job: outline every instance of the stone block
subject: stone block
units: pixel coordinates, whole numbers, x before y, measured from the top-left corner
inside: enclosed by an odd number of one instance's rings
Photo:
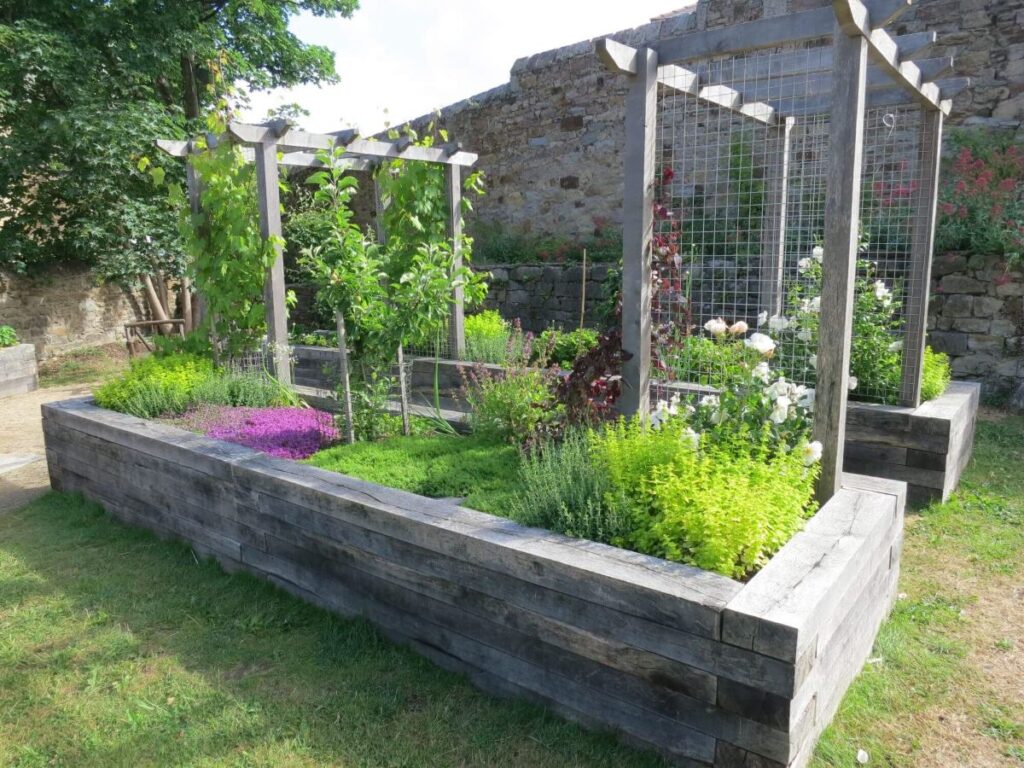
[[[988,296],[976,296],[973,301],[973,313],[976,317],[991,318],[1002,309],[1004,303],[1002,299]]]
[[[997,354],[1003,350],[1004,344],[1004,339],[998,336],[978,334],[973,334],[968,336],[968,348],[971,352]]]
[[[940,281],[940,290],[946,294],[960,294],[981,295],[987,293],[987,286],[982,282],[972,277],[960,274],[951,274],[943,277]]]
[[[942,310],[942,314],[947,317],[957,318],[960,317],[971,317],[973,310],[973,299],[971,296],[959,294],[946,295]]]
[[[968,257],[962,253],[953,252],[934,256],[932,267],[932,275],[935,277],[940,277],[951,274],[963,272],[967,268],[968,262]]]
[[[929,343],[935,351],[945,353],[951,355],[965,355],[968,351],[968,334],[955,332],[938,331],[934,331],[929,334],[928,339]]]
[[[968,333],[988,333],[991,326],[991,320],[984,318],[964,317],[960,317],[953,320],[952,328],[957,331]]]
[[[1024,282],[1015,281],[1011,281],[995,285],[995,294],[1000,297],[1020,297],[1024,296]]]
[[[951,366],[953,375],[957,377],[964,376],[986,376],[995,372],[999,362],[999,358],[986,354],[974,354],[952,359]]]

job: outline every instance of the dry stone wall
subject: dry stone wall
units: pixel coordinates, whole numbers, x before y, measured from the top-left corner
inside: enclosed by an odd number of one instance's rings
[[[991,393],[1005,393],[1014,391],[1024,383],[1024,272],[1021,268],[1011,269],[994,257],[956,253],[937,255],[933,264],[933,279],[929,323],[931,344],[935,349],[951,355],[954,377],[984,380]]]
[[[123,323],[147,319],[144,305],[139,298],[113,285],[98,285],[92,272],[83,267],[65,266],[34,277],[29,277],[0,273],[0,323],[13,326],[21,341],[35,345],[37,358],[43,360],[80,347],[124,340]]]

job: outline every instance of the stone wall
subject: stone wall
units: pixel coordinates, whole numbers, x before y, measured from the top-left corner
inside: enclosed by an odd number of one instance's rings
[[[13,326],[21,341],[35,345],[37,357],[41,360],[85,346],[124,340],[123,323],[147,318],[145,306],[138,296],[131,295],[115,285],[98,285],[92,272],[83,267],[64,266],[35,277],[27,277],[0,273],[0,323]]]
[[[591,235],[597,223],[621,224],[625,92],[628,78],[608,72],[595,56],[592,40],[519,59],[512,67],[508,83],[442,109],[439,122],[469,149],[480,154],[478,165],[486,174],[489,193],[476,204],[476,220],[528,233],[580,238]],[[939,32],[940,42],[921,56],[954,55],[957,59],[954,75],[970,76],[975,84],[955,98],[951,124],[989,124],[1020,128],[1024,117],[1024,0],[925,0],[889,27],[896,35],[931,29]],[[626,44],[639,45],[680,33],[830,4],[827,0],[701,0],[692,11],[657,19],[641,27],[610,34]],[[419,125],[435,118],[432,114],[411,121]]]
[[[553,325],[565,328],[573,328],[579,326],[582,294],[584,289],[582,265],[489,265],[478,270],[488,272],[489,292],[484,304],[485,308],[498,310],[506,319],[519,319],[524,330],[539,333]],[[599,312],[605,297],[603,283],[611,267],[605,263],[587,266],[584,326],[599,327]]]
[[[932,298],[929,317],[930,341],[933,348],[951,355],[954,377],[984,380],[989,393],[1002,394],[1014,390],[1024,382],[1024,272],[1019,268],[1011,271],[995,257],[953,253],[935,257],[933,265]]]

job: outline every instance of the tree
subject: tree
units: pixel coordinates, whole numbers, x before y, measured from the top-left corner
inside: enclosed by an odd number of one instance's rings
[[[358,5],[355,0],[0,0],[0,267],[25,272],[64,260],[93,265],[104,278],[128,284],[154,272],[180,277],[184,259],[165,185],[152,183],[153,168],[140,163],[157,137],[183,137],[204,124],[204,116],[235,96],[238,85],[257,89],[336,80],[333,55],[326,47],[306,45],[288,31],[288,21],[302,10],[321,16],[349,16]],[[184,174],[181,167],[168,167],[167,173]]]

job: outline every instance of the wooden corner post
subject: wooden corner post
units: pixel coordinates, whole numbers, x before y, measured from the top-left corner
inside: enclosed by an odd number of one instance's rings
[[[445,167],[446,179],[446,194],[450,210],[449,233],[453,251],[452,269],[454,273],[463,267],[462,241],[463,224],[462,215],[462,187],[460,166],[452,164]],[[449,321],[449,353],[453,360],[461,360],[465,359],[465,317],[463,288],[459,284],[453,291]]]
[[[788,212],[788,185],[792,139],[792,132],[796,122],[794,117],[786,117],[776,126],[767,129],[768,147],[766,162],[766,175],[767,190],[762,221],[761,244],[762,249],[761,278],[761,309],[768,312],[769,316],[774,316],[782,313],[787,218]]]
[[[651,318],[652,271],[651,258],[653,223],[657,102],[658,57],[654,50],[643,48],[636,51],[635,68],[626,102],[625,172],[623,214],[622,331],[622,348],[629,358],[623,364],[623,389],[618,409],[625,415],[640,414],[644,416],[650,412]]]
[[[841,488],[852,335],[854,291],[858,251],[868,43],[862,33],[867,21],[854,18],[849,0],[834,0],[836,19],[834,34],[834,85],[831,115],[824,230],[824,254],[819,343],[817,353],[817,380],[814,434],[824,447],[817,490],[819,502],[824,503]]]
[[[288,337],[286,295],[283,255],[281,247],[275,244],[276,257],[267,274],[264,294],[268,341],[273,361],[274,374],[283,385],[291,385],[291,373]],[[263,141],[254,145],[254,150],[261,235],[266,240],[282,237],[277,154],[277,144],[273,141]]]
[[[914,202],[914,225],[905,303],[906,322],[900,396],[901,405],[914,408],[920,405],[930,290],[932,256],[937,209],[941,147],[944,117],[942,110],[921,106],[921,122],[919,133],[921,183]]]

